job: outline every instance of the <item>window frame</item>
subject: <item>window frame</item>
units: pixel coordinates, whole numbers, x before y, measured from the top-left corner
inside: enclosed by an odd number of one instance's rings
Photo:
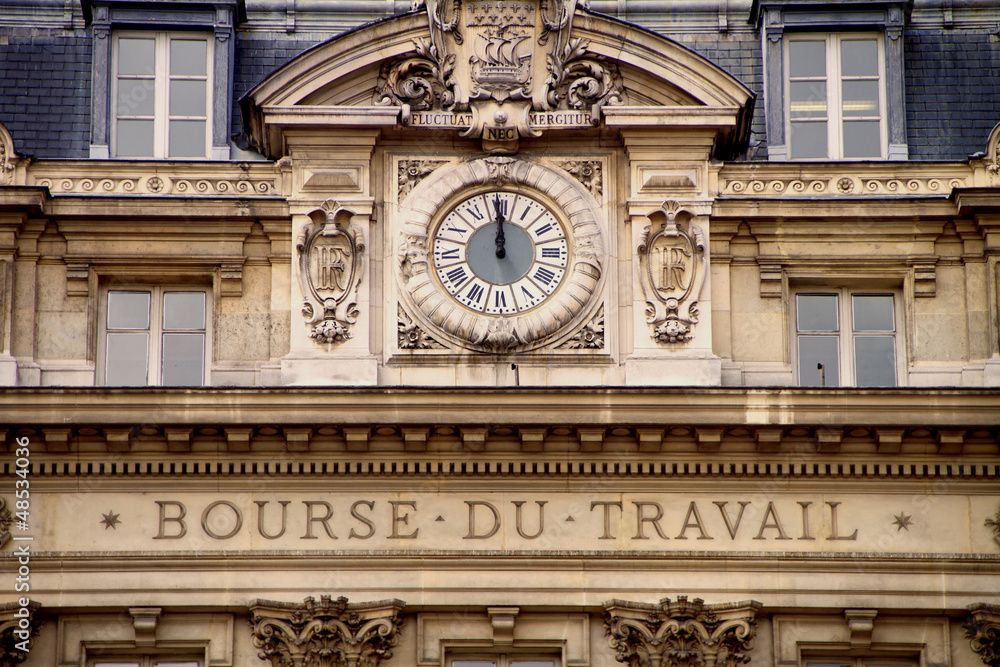
[[[494,667],[513,667],[513,663],[524,662],[551,662],[553,667],[561,667],[563,663],[563,657],[562,652],[554,649],[550,651],[540,650],[536,647],[520,649],[509,648],[499,651],[477,650],[473,649],[461,650],[450,650],[446,651],[445,663],[444,667],[454,667],[457,662],[492,662]]]
[[[115,30],[112,36],[110,91],[111,98],[110,123],[110,156],[115,158],[132,159],[206,160],[211,156],[213,122],[212,113],[214,102],[213,96],[214,40],[211,33],[198,31],[153,31]],[[119,70],[121,39],[152,39],[154,43],[154,64],[152,76],[154,97],[153,122],[153,146],[152,155],[119,155],[119,121],[133,119],[119,113],[119,83],[122,78],[133,79],[150,78],[136,75],[120,75]],[[170,112],[170,83],[176,80],[203,80],[205,84],[205,103],[204,114],[196,119],[204,121],[205,137],[202,154],[198,156],[170,156],[170,125],[172,120],[186,120],[197,118],[192,116],[173,116]],[[172,75],[170,71],[171,41],[176,40],[192,40],[196,38],[206,43],[205,76]],[[142,120],[150,118],[143,115]]]
[[[832,33],[810,32],[798,32],[786,34],[782,48],[783,68],[783,119],[787,150],[789,159],[799,161],[847,161],[884,160],[889,156],[887,92],[884,36],[878,32],[858,32]],[[795,157],[792,148],[792,111],[791,86],[793,82],[790,65],[792,42],[823,41],[825,50],[826,118],[827,155],[823,157]],[[878,156],[845,157],[844,146],[843,84],[845,80],[871,80],[871,77],[843,77],[841,56],[844,42],[859,41],[873,39],[876,43],[876,50],[878,93],[879,151]],[[875,119],[874,117],[855,117],[845,122],[852,122]],[[808,118],[803,122],[815,122],[819,119]]]
[[[120,652],[116,651],[87,656],[86,667],[159,667],[165,664],[175,667],[182,664],[194,663],[194,667],[205,667],[205,656],[194,653],[175,653],[160,652],[154,653]]]
[[[211,81],[207,94],[209,108],[207,134],[209,148],[204,158],[175,158],[179,160],[231,160],[231,133],[235,52],[235,24],[246,19],[245,8],[240,0],[163,0],[156,2],[137,3],[133,0],[81,0],[84,16],[92,30],[91,125],[89,158],[94,159],[111,159],[111,136],[114,130],[115,79],[113,73],[112,35],[119,31],[152,33],[159,32],[198,33],[209,35],[211,54],[208,59],[208,71]],[[124,157],[115,159],[145,159]]]
[[[162,384],[162,340],[165,333],[188,331],[196,331],[204,335],[202,379],[200,385],[175,385],[180,386],[209,386],[211,375],[213,324],[212,288],[208,286],[161,284],[123,284],[102,285],[98,313],[98,324],[97,385],[102,386],[176,386]],[[107,381],[107,364],[109,359],[107,350],[108,334],[120,331],[139,331],[148,332],[146,351],[146,383],[142,385],[109,385]],[[164,294],[187,291],[205,295],[205,328],[185,330],[164,329],[162,324]],[[112,292],[141,292],[150,294],[150,311],[146,329],[112,328],[109,332],[108,321],[109,296]]]
[[[795,386],[819,388],[846,388],[857,387],[857,361],[855,351],[856,338],[876,337],[892,335],[894,348],[893,353],[895,383],[889,386],[867,385],[859,388],[896,388],[906,386],[906,337],[903,314],[902,291],[899,287],[865,287],[815,284],[795,287],[790,292],[790,355]],[[803,384],[800,362],[800,337],[830,337],[837,336],[839,384],[835,385],[823,385]],[[837,332],[808,331],[800,332],[798,326],[798,297],[806,295],[837,295]],[[892,332],[880,331],[854,331],[854,295],[892,296],[893,302],[893,328]]]

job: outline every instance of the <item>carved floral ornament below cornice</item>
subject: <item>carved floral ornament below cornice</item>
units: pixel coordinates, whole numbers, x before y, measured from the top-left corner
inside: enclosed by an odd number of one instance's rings
[[[967,638],[970,642],[972,650],[980,656],[984,664],[990,667],[1000,667],[1000,605],[981,603],[977,603],[968,607],[970,613],[963,624]]]
[[[351,604],[345,596],[334,600],[324,594],[318,601],[308,596],[301,605],[255,599],[250,605],[253,644],[260,650],[258,657],[262,660],[269,660],[273,667],[378,667],[381,661],[392,657],[392,649],[398,642],[404,603],[396,599]]]
[[[686,596],[678,596],[676,602],[664,597],[658,604],[649,604],[612,600],[605,603],[604,623],[610,646],[615,650],[617,660],[632,667],[735,667],[750,660],[746,653],[752,646],[756,630],[756,614],[762,605],[758,602],[752,601],[724,604],[707,605],[700,599],[688,600]]]

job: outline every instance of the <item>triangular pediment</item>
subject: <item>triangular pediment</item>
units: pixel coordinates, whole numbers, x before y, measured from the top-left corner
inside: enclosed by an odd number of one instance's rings
[[[494,118],[503,119],[522,136],[533,136],[558,125],[580,129],[601,125],[602,110],[620,107],[630,110],[617,116],[635,118],[662,108],[677,116],[678,107],[690,107],[689,126],[703,113],[720,131],[729,148],[746,142],[754,95],[736,79],[707,60],[671,40],[629,24],[574,7],[573,0],[563,0],[565,10],[573,10],[572,20],[555,21],[545,14],[552,9],[528,0],[489,0],[442,7],[432,0],[426,8],[367,25],[316,46],[272,74],[243,98],[244,118],[250,138],[274,158],[280,153],[277,126],[293,117],[298,124],[319,123],[322,110],[331,110],[329,116],[364,125],[421,123],[428,113],[447,114],[445,126],[463,130],[463,136],[481,136]],[[553,125],[536,126],[542,113]]]

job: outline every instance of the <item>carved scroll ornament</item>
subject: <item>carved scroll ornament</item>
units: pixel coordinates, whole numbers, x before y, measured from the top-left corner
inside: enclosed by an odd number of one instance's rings
[[[384,63],[374,95],[374,104],[404,107],[404,124],[408,123],[409,111],[467,112],[472,106],[473,118],[463,129],[462,136],[481,137],[486,123],[515,124],[522,136],[540,136],[540,129],[531,127],[528,111],[578,110],[592,113],[596,122],[603,106],[624,104],[624,82],[615,64],[590,51],[587,40],[572,37],[573,20],[579,0],[500,1],[496,0],[466,0],[464,9],[461,0],[418,0],[414,8],[424,7],[428,17],[429,38],[415,38],[413,51]]]
[[[361,230],[349,222],[355,213],[329,200],[322,207],[309,213],[311,222],[302,228],[296,244],[299,260],[299,281],[305,300],[302,311],[311,329],[310,337],[322,344],[342,343],[353,337],[349,329],[357,320],[359,313],[357,305],[359,284],[363,275],[365,246]]]
[[[969,606],[969,615],[963,624],[967,638],[970,642],[972,650],[980,656],[984,664],[990,667],[1000,667],[1000,605],[978,603]]]
[[[345,596],[332,601],[329,596],[322,596],[319,602],[308,596],[301,605],[261,600],[255,600],[250,605],[253,644],[260,649],[258,656],[261,660],[269,660],[273,667],[378,667],[381,661],[392,657],[392,649],[398,641],[402,623],[401,614],[404,603],[396,599],[373,602],[350,604]]]
[[[759,602],[750,601],[728,604],[706,605],[700,598],[688,601],[686,596],[679,596],[675,602],[666,597],[656,605],[613,600],[605,603],[604,623],[610,646],[616,651],[616,659],[632,667],[735,667],[751,660],[745,653],[751,648],[756,629],[756,614],[761,606]]]
[[[675,202],[668,202],[650,216],[652,224],[646,227],[638,250],[640,261],[640,280],[647,304],[646,320],[652,327],[652,338],[659,344],[683,343],[692,339],[692,327],[698,322],[698,302],[705,275],[704,259],[705,239],[701,229],[690,223],[691,213],[679,207]]]

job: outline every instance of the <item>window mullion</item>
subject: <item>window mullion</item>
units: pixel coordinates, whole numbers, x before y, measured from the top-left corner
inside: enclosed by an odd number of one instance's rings
[[[844,154],[842,125],[843,121],[842,104],[842,88],[843,84],[840,65],[840,57],[841,41],[840,36],[832,35],[827,39],[828,112],[829,134],[829,150],[828,155],[833,159],[842,159]],[[842,376],[841,383],[845,380]]]
[[[152,309],[150,327],[151,331],[149,359],[150,369],[149,385],[160,385],[162,374],[162,338],[163,334],[162,319],[163,300],[162,287],[153,287]]]
[[[840,316],[841,360],[841,386],[856,386],[856,375],[855,332],[853,312],[853,302],[850,290],[843,288],[840,292]]]
[[[155,84],[157,105],[156,116],[154,123],[154,146],[155,156],[159,158],[167,158],[168,127],[169,123],[167,117],[169,109],[169,35],[160,32],[156,37],[156,77]]]

